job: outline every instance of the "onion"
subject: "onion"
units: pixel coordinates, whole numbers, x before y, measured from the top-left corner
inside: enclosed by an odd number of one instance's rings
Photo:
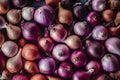
[[[118,36],[120,33],[120,25],[116,26],[118,27],[111,27],[110,26],[109,31],[112,36]]]
[[[114,80],[112,78],[105,74],[100,74],[100,76],[99,74],[95,80]]]
[[[28,21],[33,19],[33,16],[35,8],[33,7],[25,7],[23,8],[22,9],[22,17],[26,20]]]
[[[46,80],[45,76],[41,74],[37,74],[33,75],[30,79],[31,80]]]
[[[24,38],[20,38],[22,39],[19,39],[18,44],[20,47],[24,47],[24,46],[27,42]]]
[[[61,42],[65,40],[63,39],[65,39],[67,35],[67,31],[62,24],[56,24],[55,26],[54,24],[50,30],[50,36],[53,40],[57,42]]]
[[[40,53],[38,48],[35,44],[29,43],[27,44],[23,47],[22,53],[22,57],[27,60],[31,61],[36,60],[40,58]]]
[[[23,74],[15,74],[12,79],[13,80],[29,80],[29,77],[27,75]]]
[[[110,6],[110,9],[117,11],[119,11],[120,9],[119,5],[120,7],[120,1],[118,0],[109,0],[108,2]]]
[[[101,59],[101,56],[102,58],[105,53],[105,49],[104,46],[100,43],[96,41],[88,41],[86,42],[87,46],[87,51],[90,56],[94,59]]]
[[[91,12],[87,15],[86,19],[93,27],[97,25],[97,23],[98,25],[100,21],[100,17],[98,13],[94,11]]]
[[[18,24],[21,20],[21,10],[19,9],[12,9],[8,11],[7,16],[8,21],[13,24]]]
[[[25,61],[24,64],[24,69],[29,73],[34,73],[32,74],[37,73],[39,72],[39,71],[38,67],[36,63],[31,61]]]
[[[69,48],[73,50],[77,49],[81,49],[82,47],[82,43],[79,37],[75,35],[70,35],[72,36],[68,36],[66,40],[63,42],[67,44]]]
[[[6,28],[6,26],[7,22],[5,20],[1,15],[0,18],[0,30]]]
[[[119,80],[120,78],[120,69],[116,71],[111,73],[110,74],[109,76],[117,80]]]
[[[84,52],[83,51],[79,51],[75,50],[71,55],[70,59],[71,61],[74,65],[74,66],[79,67],[84,66],[86,64],[87,60],[87,58]]]
[[[63,80],[61,78],[48,75],[46,76],[48,80]]]
[[[0,48],[5,41],[5,36],[1,31],[0,34]]]
[[[28,1],[29,0],[12,0],[13,5],[19,8],[21,8],[27,5]]]
[[[119,61],[116,56],[115,56],[111,54],[105,54],[101,60],[101,64],[104,71],[111,72],[112,72],[116,71],[119,67]]]
[[[54,10],[52,9],[53,8],[47,5],[43,5],[45,6],[42,6],[35,10],[34,16],[34,20],[38,23],[44,26],[49,26],[53,21],[55,17],[54,12]]]
[[[74,29],[73,29],[75,33],[76,34],[80,36],[84,36],[88,35],[89,30],[89,26],[86,21],[82,21],[84,22],[78,22],[74,25]]]
[[[0,14],[6,14],[10,8],[10,5],[9,0],[1,0],[0,3]]]
[[[2,75],[0,77],[1,80],[6,80],[11,79],[11,78],[13,74],[12,75],[9,71],[5,69],[5,70],[2,71]]]
[[[6,28],[7,32],[8,38],[12,40],[15,40],[19,38],[21,34],[21,31],[20,27],[9,24],[8,24]]]
[[[99,11],[100,12],[104,10],[106,6],[106,0],[92,0],[92,7],[94,11]]]
[[[40,59],[38,64],[40,72],[44,74],[50,74],[54,72],[56,68],[56,64],[54,59],[50,57],[46,57],[41,59]]]
[[[119,11],[116,15],[116,16],[114,20],[115,25],[119,25],[120,23],[120,13]]]
[[[18,46],[15,42],[11,41],[6,41],[5,44],[4,42],[1,48],[1,49],[5,56],[10,57],[12,57],[16,55],[18,51]]]
[[[93,39],[98,40],[106,40],[108,36],[108,31],[104,26],[100,25],[96,26],[95,26],[92,31],[92,35]]]
[[[63,62],[59,65],[58,72],[59,76],[63,78],[70,78],[72,75],[73,70],[71,64],[67,62]]]
[[[53,40],[51,38],[47,37],[43,37],[38,40],[38,44],[40,48],[41,49],[45,52],[49,52],[52,51],[54,44]]]
[[[17,54],[16,56],[15,54],[15,56],[8,59],[6,64],[6,68],[7,68],[9,72],[14,73],[19,72],[17,71],[21,71],[20,70],[23,66],[22,58],[21,57],[21,53],[22,49],[20,47],[20,49]]]
[[[6,62],[2,51],[0,49],[0,71],[2,71],[5,67]]]
[[[105,21],[108,22],[112,21],[114,18],[114,12],[112,10],[108,9],[106,11],[105,9],[102,13],[102,16]]]
[[[25,22],[27,23],[23,23],[22,28],[22,34],[25,39],[29,41],[33,41],[37,40],[40,35],[40,31],[39,27],[36,23],[30,22]]]
[[[70,51],[68,47],[66,45],[62,44],[57,44],[53,49],[52,54],[55,59],[59,61],[66,61],[64,60],[68,59],[69,55],[70,55]]]
[[[120,56],[120,39],[116,37],[112,37],[108,39],[107,40],[105,43],[105,45],[107,49],[110,53],[116,54]]]
[[[90,61],[89,61],[86,66],[87,71],[88,70],[93,69],[94,70],[92,74],[94,75],[98,73],[101,69],[101,67],[100,63],[99,63],[96,61],[92,61],[94,60]]]
[[[57,7],[59,2],[61,1],[59,0],[45,0],[45,2],[48,6],[49,5],[53,7]]]

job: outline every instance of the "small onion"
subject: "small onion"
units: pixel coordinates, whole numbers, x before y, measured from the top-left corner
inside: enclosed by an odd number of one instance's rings
[[[33,41],[37,40],[40,35],[40,31],[39,27],[36,23],[30,22],[25,22],[27,23],[23,23],[22,28],[22,34],[25,39],[29,41]]]
[[[38,48],[35,44],[29,43],[27,44],[23,47],[22,53],[22,57],[27,60],[31,61],[36,60],[40,58],[40,53]]]
[[[113,80],[111,77],[106,74],[100,74],[100,76],[99,74],[95,80]]]
[[[21,8],[27,5],[27,4],[29,0],[12,0],[13,5],[19,8]]]
[[[110,53],[116,54],[120,56],[120,39],[116,37],[112,37],[108,39],[107,40],[105,43],[105,45],[107,49]]]
[[[23,8],[22,9],[22,17],[26,20],[28,21],[33,19],[33,16],[35,8],[33,7],[25,7]]]
[[[29,79],[32,80],[46,80],[45,76],[41,74],[35,74]]]
[[[56,68],[56,64],[54,59],[50,57],[46,57],[41,59],[40,59],[38,64],[40,72],[44,74],[50,74],[54,72]]]
[[[5,56],[10,57],[12,57],[16,55],[18,51],[18,46],[15,42],[11,41],[7,41],[2,45],[1,49]]]
[[[111,54],[105,54],[101,60],[101,64],[104,71],[111,72],[112,72],[116,71],[119,67],[119,61],[116,56],[115,56]]]
[[[50,36],[53,40],[57,42],[61,42],[65,40],[63,39],[65,39],[67,35],[67,31],[62,24],[56,24],[55,26],[54,24],[50,30]]]
[[[0,18],[0,30],[6,28],[6,26],[7,22],[5,20],[1,15]]]
[[[53,49],[52,54],[55,59],[59,61],[66,61],[64,60],[68,59],[69,55],[70,55],[70,51],[68,47],[64,44],[57,44]]]
[[[84,66],[86,64],[87,60],[87,58],[84,52],[82,51],[74,51],[71,55],[70,59],[71,61],[74,65],[74,66],[79,67]]]
[[[29,77],[27,75],[23,74],[15,74],[12,78],[12,80],[29,80]]]
[[[95,26],[92,31],[92,35],[93,39],[98,40],[106,40],[108,36],[108,31],[104,26],[100,25],[96,26]]]
[[[21,10],[19,9],[12,9],[8,11],[7,16],[8,21],[13,24],[18,24],[21,20]]]
[[[42,6],[35,10],[34,16],[34,20],[38,23],[44,26],[49,26],[53,21],[55,17],[54,12],[54,10],[52,9],[53,8],[47,5],[43,5],[45,6]]]
[[[72,65],[70,63],[66,62],[62,62],[59,66],[58,71],[59,76],[63,78],[70,78],[72,76],[73,68],[72,70]]]
[[[2,71],[5,67],[6,62],[2,51],[0,49],[0,71]]]
[[[5,36],[1,31],[0,33],[0,47],[1,47],[5,40]]]

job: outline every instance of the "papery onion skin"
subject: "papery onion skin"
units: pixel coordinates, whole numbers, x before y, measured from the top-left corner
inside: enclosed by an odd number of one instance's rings
[[[12,74],[6,69],[2,71],[2,76],[1,74],[0,78],[3,80],[11,79],[13,75],[14,74]]]
[[[117,57],[115,55],[111,54],[105,54],[101,60],[101,64],[104,71],[111,72],[112,72],[116,71],[119,67],[119,61]]]
[[[110,0],[108,1],[110,8],[111,9],[115,11],[119,11],[120,9],[119,5],[120,7],[120,1],[118,0]]]
[[[64,41],[64,40],[67,36],[67,30],[65,28],[62,24],[56,24],[55,26],[54,24],[50,30],[50,36],[53,40],[57,42],[61,42]]]
[[[28,76],[24,74],[15,74],[12,78],[12,80],[29,80]]]
[[[107,39],[105,43],[105,45],[107,49],[110,53],[116,54],[120,56],[120,46],[119,48],[120,44],[120,39],[116,37],[112,37],[108,39]]]
[[[111,27],[110,26],[109,31],[111,35],[112,36],[116,36],[120,35],[120,25],[116,26],[118,27]]]
[[[7,41],[2,45],[1,49],[5,56],[10,57],[12,57],[16,55],[18,50],[18,46],[15,42],[11,41]]]
[[[72,76],[73,68],[72,70],[72,65],[70,63],[66,62],[62,62],[59,66],[58,71],[59,76],[63,78],[70,78]]]
[[[21,8],[27,5],[27,2],[30,0],[12,0],[13,5],[16,7]]]
[[[4,29],[5,28],[6,28],[7,21],[6,23],[5,19],[1,16],[0,17],[0,30]]]
[[[22,53],[22,57],[27,60],[32,61],[36,60],[40,58],[40,53],[38,48],[35,44],[29,43],[27,44],[23,47]]]
[[[61,1],[59,0],[45,0],[45,3],[48,5],[52,6],[53,8],[58,6],[58,3]]]
[[[100,74],[100,76],[99,74],[95,80],[114,80],[112,78],[105,74]]]
[[[92,35],[93,39],[97,40],[101,40],[102,41],[107,39],[108,37],[108,31],[105,27],[101,25],[98,25],[94,27],[92,31]]]
[[[1,47],[5,40],[5,36],[1,31],[0,33],[0,47]]]
[[[41,74],[35,74],[29,79],[32,80],[46,80],[45,76]]]
[[[70,54],[70,51],[68,47],[64,44],[56,44],[58,45],[54,46],[52,53],[52,54],[55,59],[59,61],[63,61],[67,60]]]
[[[44,74],[51,74],[55,71],[56,67],[56,64],[54,59],[50,57],[46,57],[41,59],[40,58],[38,65],[40,72]]]
[[[116,71],[109,74],[109,76],[117,80],[119,80],[120,78],[120,69]]]
[[[25,22],[27,23],[23,23],[22,28],[22,34],[25,39],[29,41],[36,41],[40,35],[41,33],[41,32],[38,25],[36,23],[30,22]]]
[[[73,52],[71,55],[70,59],[71,61],[74,65],[74,66],[79,67],[84,66],[87,62],[87,58],[84,52],[82,51],[76,51],[78,50],[74,51]]]
[[[114,18],[114,22],[116,26],[120,24],[120,13],[119,11],[116,15],[115,20]]]
[[[53,21],[55,17],[53,8],[48,5],[43,5],[45,6],[42,6],[35,10],[34,16],[34,20],[41,25],[45,26],[49,26]]]
[[[2,51],[0,49],[0,71],[2,71],[5,67],[6,62]]]

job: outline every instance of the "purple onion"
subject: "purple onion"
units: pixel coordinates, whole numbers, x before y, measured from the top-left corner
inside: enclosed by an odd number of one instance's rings
[[[19,8],[21,8],[27,5],[27,4],[29,0],[12,0],[13,5]]]
[[[98,25],[100,21],[100,17],[98,13],[94,11],[91,12],[87,15],[86,19],[93,27],[97,25],[97,23]]]
[[[71,61],[74,65],[74,66],[79,67],[84,66],[86,64],[87,60],[87,58],[84,52],[80,51],[74,51],[71,55],[70,59]]]
[[[106,74],[100,74],[100,76],[99,74],[95,80],[114,80]]]
[[[108,39],[107,40],[105,43],[105,45],[107,49],[110,53],[116,54],[120,56],[120,39],[116,37],[112,37]]]
[[[27,76],[24,74],[15,74],[12,78],[12,80],[29,80],[28,76]]]
[[[54,12],[54,10],[52,9],[53,8],[47,5],[43,5],[45,6],[42,6],[35,10],[34,16],[34,20],[38,23],[44,26],[49,26],[53,21],[55,17]]]
[[[108,31],[104,26],[100,25],[96,26],[95,26],[92,31],[92,35],[93,39],[98,40],[106,40],[108,36]]]
[[[53,49],[52,54],[55,59],[59,61],[66,61],[64,60],[68,59],[69,55],[70,55],[70,51],[68,47],[64,44],[57,44]]]
[[[38,64],[39,69],[41,73],[46,74],[50,74],[54,72],[56,68],[56,63],[54,59],[50,57],[46,57],[41,59],[40,60]]]
[[[73,71],[72,66],[70,63],[66,62],[62,62],[59,66],[58,71],[58,75],[63,78],[70,78],[72,74]]]
[[[40,31],[39,26],[35,23],[29,22],[25,22],[27,23],[23,23],[22,28],[22,34],[25,39],[29,41],[33,41],[37,40],[40,35]]]
[[[119,67],[119,61],[116,56],[115,56],[112,54],[105,54],[101,60],[101,64],[104,71],[111,72],[116,71]]]
[[[2,71],[5,67],[5,63],[6,65],[5,61],[6,62],[2,51],[0,49],[0,71]]]

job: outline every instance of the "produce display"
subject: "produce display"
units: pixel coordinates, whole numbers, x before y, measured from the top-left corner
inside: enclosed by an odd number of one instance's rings
[[[0,80],[120,80],[120,0],[0,0]]]

